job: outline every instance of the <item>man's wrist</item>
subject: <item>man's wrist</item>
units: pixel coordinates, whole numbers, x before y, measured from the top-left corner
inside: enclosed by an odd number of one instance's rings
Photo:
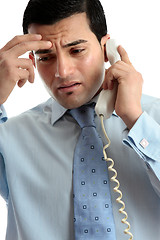
[[[143,112],[144,111],[140,110],[136,112],[134,112],[134,109],[131,114],[125,115],[121,117],[124,122],[129,130],[131,130],[131,129],[137,121],[142,114]]]

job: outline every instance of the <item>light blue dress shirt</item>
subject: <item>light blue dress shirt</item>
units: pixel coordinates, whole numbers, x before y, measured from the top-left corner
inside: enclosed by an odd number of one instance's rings
[[[65,109],[52,99],[50,99],[45,103],[40,105],[16,117],[9,119],[7,122],[0,125],[0,192],[2,196],[6,201],[8,205],[8,222],[6,240],[74,240],[73,217],[72,186],[72,171],[74,150],[80,132],[80,128],[76,121],[69,115],[67,114]],[[123,195],[123,199],[126,204],[126,210],[128,214],[132,232],[135,240],[156,240],[160,238],[160,159],[160,100],[152,97],[143,96],[142,101],[143,113],[129,132],[123,121],[115,114],[105,121],[105,127],[112,144],[107,151],[108,156],[114,159]],[[118,210],[121,205],[117,204],[115,200],[117,196],[112,190],[114,184],[111,183],[112,200],[114,215],[116,226],[117,240],[126,240],[130,238],[122,232],[126,226],[120,222],[123,215],[119,214]],[[97,129],[104,142],[105,141],[102,131],[99,116],[95,120]],[[4,109],[1,108],[0,114],[3,122],[7,119],[4,114]]]
[[[3,105],[0,105],[0,123],[6,122],[7,120],[7,115],[5,109]]]

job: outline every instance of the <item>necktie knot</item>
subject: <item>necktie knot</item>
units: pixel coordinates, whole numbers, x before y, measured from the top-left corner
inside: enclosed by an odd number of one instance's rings
[[[90,127],[95,127],[94,116],[95,113],[94,108],[95,104],[92,104],[88,105],[84,105],[78,108],[70,110],[70,113],[76,121],[77,121],[81,128],[87,127],[92,126]]]

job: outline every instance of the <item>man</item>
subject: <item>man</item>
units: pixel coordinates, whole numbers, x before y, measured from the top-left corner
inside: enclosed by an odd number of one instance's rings
[[[160,174],[160,131],[159,124],[160,120],[159,111],[159,100],[145,96],[141,97],[143,80],[141,76],[133,67],[123,47],[118,48],[121,60],[107,69],[104,76],[104,62],[108,61],[105,50],[108,39],[107,29],[103,10],[98,0],[69,0],[65,1],[59,0],[31,0],[25,10],[23,22],[24,36],[18,36],[13,39],[0,50],[0,104],[4,104],[16,83],[21,87],[28,81],[34,83],[34,73],[32,63],[38,70],[51,97],[47,102],[8,121],[0,126],[0,191],[2,196],[8,204],[8,223],[6,239],[21,239],[26,240],[45,239],[74,240],[72,175],[73,167],[73,158],[77,140],[81,131],[78,124],[68,113],[67,109],[75,109],[89,102],[96,102],[102,88],[112,90],[115,80],[118,84],[118,88],[114,114],[104,124],[112,143],[107,151],[108,155],[114,159],[126,205],[132,232],[136,240],[147,239],[158,239],[160,232],[159,228],[160,216],[159,182]],[[112,201],[117,240],[128,239],[123,232],[125,225],[120,223],[123,216],[118,214],[119,205],[115,201],[116,196],[112,193]],[[97,131],[102,135],[99,119],[97,115],[95,119]],[[30,50],[30,59],[20,59],[19,56]],[[2,105],[1,107],[1,122],[6,120]],[[93,235],[91,239],[101,239]]]

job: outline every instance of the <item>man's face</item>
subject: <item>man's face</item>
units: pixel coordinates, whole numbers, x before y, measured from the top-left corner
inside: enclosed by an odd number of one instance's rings
[[[46,86],[51,96],[57,100],[61,105],[68,109],[76,108],[90,101],[97,93],[101,87],[104,77],[104,47],[105,41],[101,39],[101,46],[96,37],[90,29],[88,23],[85,12],[81,14],[77,14],[62,20],[52,25],[41,25],[31,24],[29,28],[29,33],[36,33],[41,34],[44,40],[48,40],[52,42],[52,46],[50,50],[40,50],[35,53],[36,59],[36,64],[38,71]]]

